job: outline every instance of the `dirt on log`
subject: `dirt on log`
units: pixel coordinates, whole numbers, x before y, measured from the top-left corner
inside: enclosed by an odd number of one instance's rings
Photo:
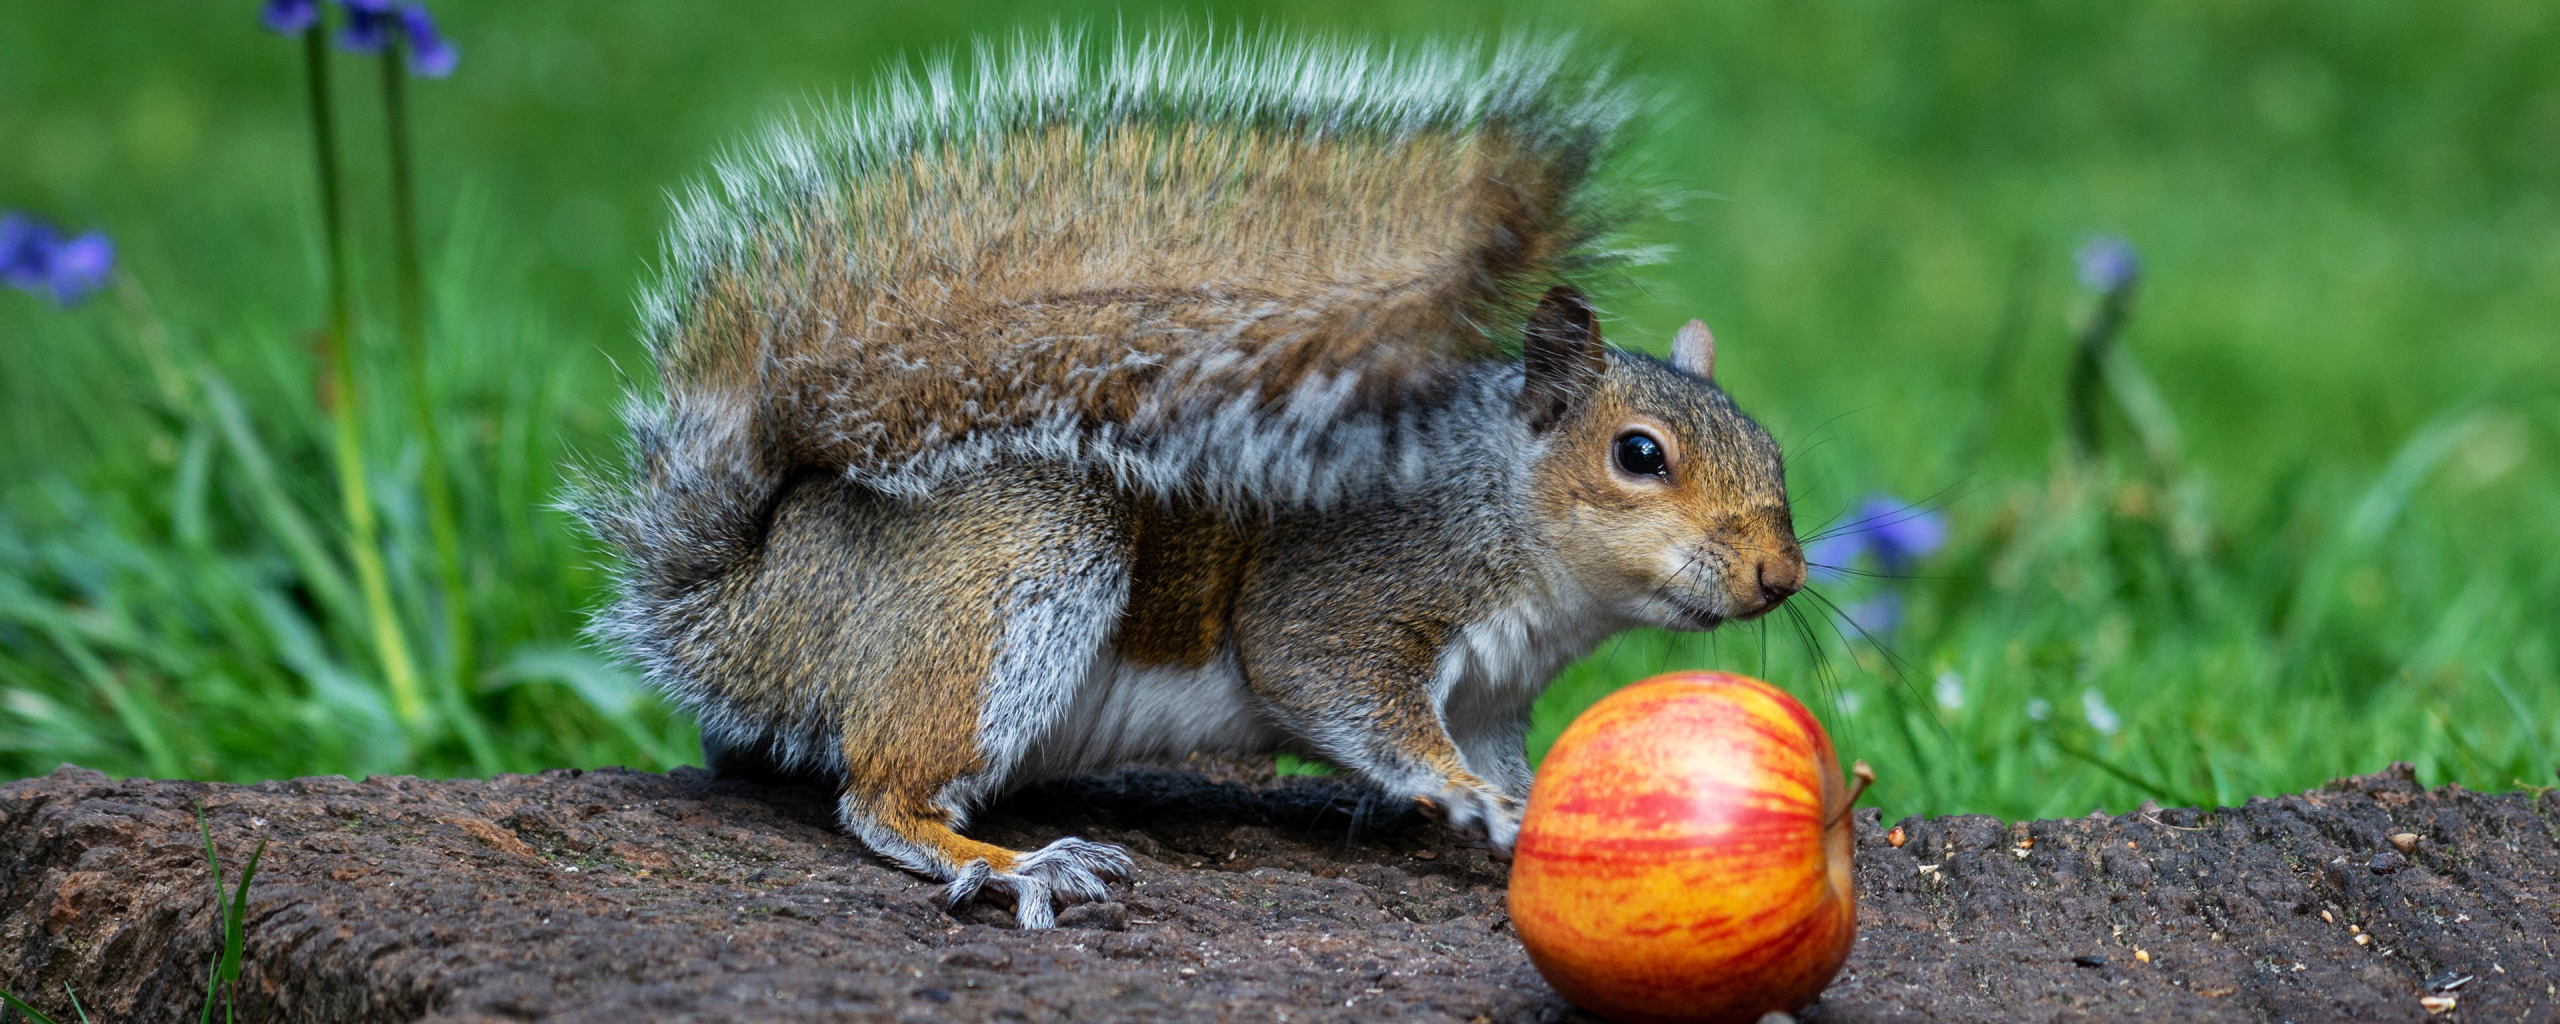
[[[480,781],[316,778],[243,786],[113,779],[74,767],[0,788],[0,961],[9,989],[70,1021],[66,983],[100,1022],[195,1019],[219,936],[195,809],[201,800],[228,870],[269,843],[248,899],[247,964],[237,993],[241,1021],[468,1021],[1341,1020],[1553,1021],[1581,1019],[1540,981],[1506,925],[1503,863],[1357,786],[1208,765],[1209,771],[1139,770],[1041,785],[988,814],[977,834],[1022,848],[1068,833],[1123,843],[1138,856],[1138,876],[1109,902],[1068,909],[1054,931],[1021,933],[996,906],[940,910],[925,884],[882,865],[829,826],[825,793],[715,781],[702,772],[561,771]],[[1859,823],[1860,940],[1846,970],[1805,1018],[1812,1021],[2560,1021],[2560,794],[2422,790],[2402,768],[2238,808],[2005,824],[1986,816]]]

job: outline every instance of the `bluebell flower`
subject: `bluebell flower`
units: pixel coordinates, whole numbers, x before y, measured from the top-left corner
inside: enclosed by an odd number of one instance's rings
[[[1865,600],[1851,604],[1844,611],[1844,616],[1860,635],[1879,641],[1891,635],[1902,623],[1904,608],[1900,595],[1891,591],[1885,591]]]
[[[391,33],[398,27],[396,14],[391,0],[340,0],[341,5],[347,12],[348,18],[338,37],[339,45],[354,52],[378,53],[392,41]]]
[[[261,20],[265,27],[276,32],[289,35],[302,32],[317,22],[320,16],[319,0],[267,0],[261,12]]]
[[[1861,558],[1872,555],[1886,573],[1897,573],[1944,545],[1947,529],[1942,515],[1880,494],[1865,498],[1852,521],[1809,545],[1805,555],[1817,578],[1836,579]]]
[[[32,289],[44,281],[46,265],[56,236],[52,228],[22,214],[11,213],[0,217],[0,282],[23,289]]]
[[[458,51],[437,29],[431,15],[418,3],[396,3],[392,0],[338,0],[348,13],[348,22],[339,35],[340,46],[359,52],[378,53],[397,40],[405,42],[411,72],[423,77],[440,78],[451,74],[458,62]]]
[[[1816,580],[1833,581],[1846,577],[1848,568],[1868,550],[1868,540],[1864,536],[1845,532],[1829,535],[1806,544],[1803,553],[1810,575]]]
[[[62,243],[54,249],[46,281],[57,303],[67,307],[104,285],[114,266],[114,248],[108,237],[92,231]]]
[[[1875,553],[1879,561],[1890,571],[1896,571],[1939,549],[1945,542],[1947,530],[1943,516],[1935,512],[1911,506],[1887,497],[1870,498],[1862,510],[1864,521],[1869,524]]]
[[[2079,276],[2084,285],[2102,292],[2114,292],[2129,286],[2140,275],[2141,265],[2138,253],[2130,242],[2120,237],[2102,235],[2093,237],[2081,246],[2075,256]]]
[[[102,234],[91,232],[64,241],[55,227],[31,217],[15,213],[0,217],[0,282],[27,292],[49,292],[58,304],[69,306],[102,286],[113,269],[114,253],[112,243]]]
[[[399,7],[398,17],[409,46],[409,64],[413,73],[424,77],[441,78],[451,74],[458,61],[457,51],[437,30],[432,19],[422,6],[412,3]]]

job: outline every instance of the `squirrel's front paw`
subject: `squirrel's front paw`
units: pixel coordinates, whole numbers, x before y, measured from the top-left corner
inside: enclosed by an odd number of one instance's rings
[[[1517,841],[1522,803],[1518,800],[1491,788],[1453,786],[1436,793],[1415,797],[1416,804],[1426,815],[1441,821],[1463,836],[1486,840],[1497,854],[1507,857]]]

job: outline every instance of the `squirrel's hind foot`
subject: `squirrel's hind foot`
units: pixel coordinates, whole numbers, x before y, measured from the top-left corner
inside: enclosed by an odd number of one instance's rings
[[[1107,898],[1106,880],[1127,880],[1134,870],[1134,861],[1126,850],[1116,845],[1067,836],[1018,859],[1013,871],[1046,881],[1059,896],[1072,898],[1072,902],[1100,902]]]
[[[1115,845],[1068,837],[1016,858],[1010,871],[997,872],[984,860],[973,861],[959,869],[940,890],[937,898],[946,909],[955,908],[986,891],[1002,892],[1014,899],[1016,923],[1025,931],[1053,928],[1058,903],[1100,902],[1108,897],[1107,880],[1126,880],[1134,870],[1134,861],[1125,850]]]
[[[1415,797],[1415,803],[1424,815],[1439,821],[1463,838],[1482,841],[1500,858],[1508,859],[1518,837],[1522,804],[1518,799],[1487,787],[1452,784],[1439,792]]]

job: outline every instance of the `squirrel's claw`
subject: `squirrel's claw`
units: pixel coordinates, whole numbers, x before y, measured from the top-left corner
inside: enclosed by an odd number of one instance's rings
[[[946,911],[955,909],[976,896],[995,875],[986,860],[976,860],[960,867],[954,874],[937,892],[936,900]]]
[[[989,889],[1012,897],[1017,924],[1026,931],[1053,928],[1058,903],[1100,902],[1108,897],[1107,880],[1126,880],[1134,870],[1134,861],[1126,851],[1115,845],[1068,837],[1016,858],[1011,871],[997,872],[984,860],[973,861],[959,869],[939,890],[938,900],[946,910],[954,909]]]
[[[1115,845],[1067,836],[1016,860],[1014,872],[1044,880],[1054,892],[1072,902],[1098,902],[1107,898],[1106,880],[1126,880],[1134,870],[1134,861],[1124,849]]]
[[[1507,858],[1517,839],[1521,806],[1519,801],[1500,792],[1453,785],[1440,793],[1415,797],[1417,807],[1427,816],[1441,821],[1463,837],[1485,839],[1497,855]]]

